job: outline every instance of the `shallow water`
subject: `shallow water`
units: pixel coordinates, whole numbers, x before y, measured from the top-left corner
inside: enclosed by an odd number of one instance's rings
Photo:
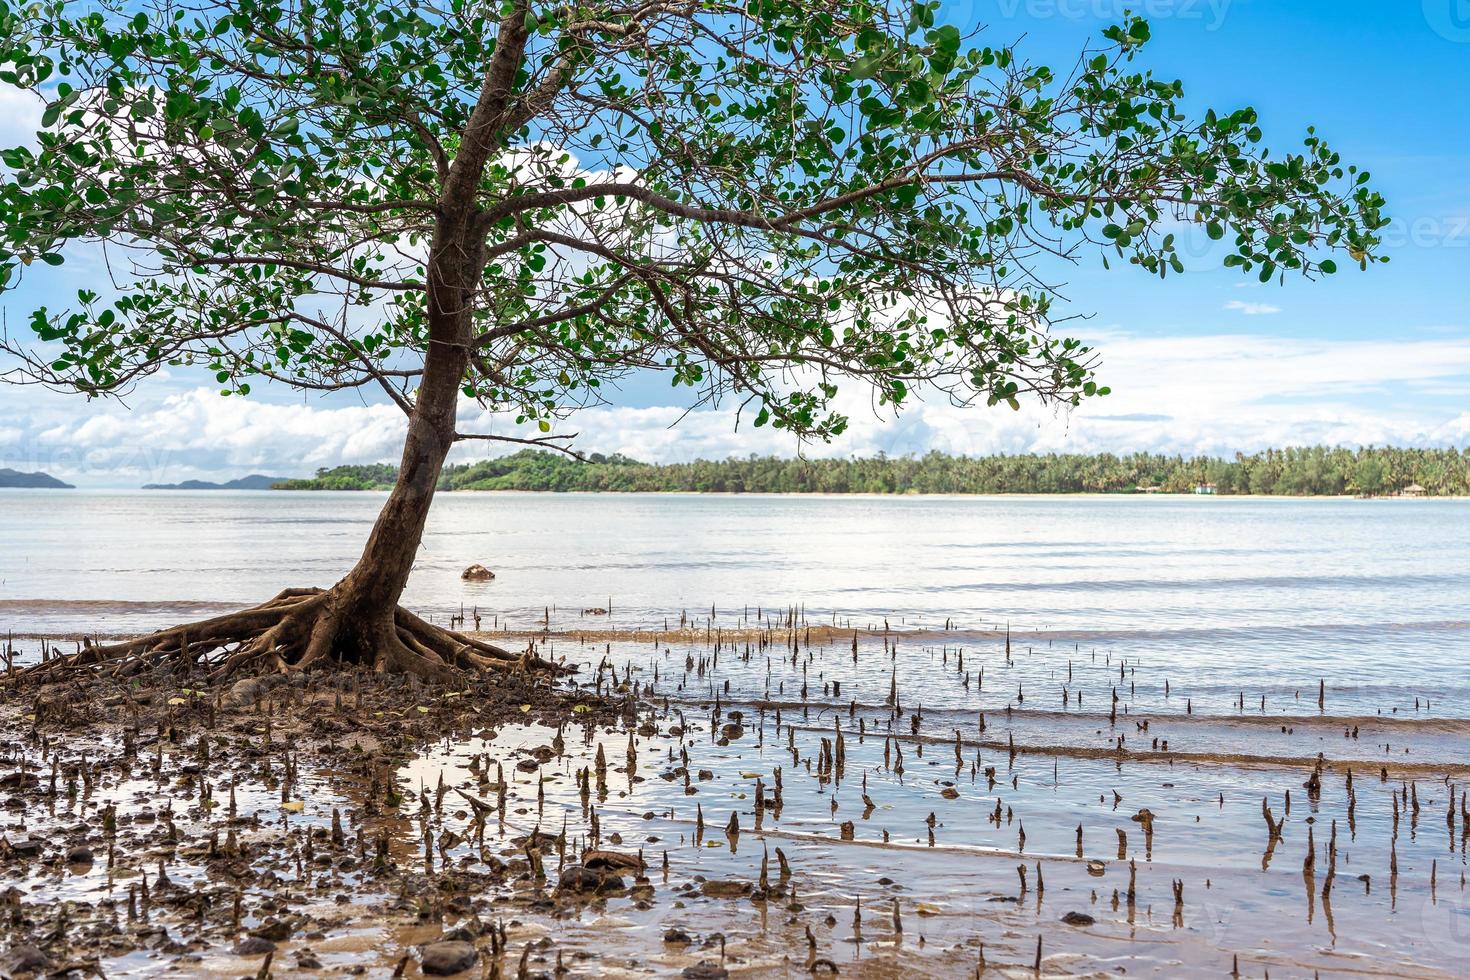
[[[756,881],[763,860],[778,846],[791,858],[808,922],[819,921],[819,951],[846,971],[969,975],[984,951],[989,967],[1025,975],[1042,937],[1045,973],[1168,976],[1197,972],[1305,976],[1343,971],[1420,976],[1453,974],[1470,954],[1463,799],[1470,766],[1466,723],[1425,717],[1340,716],[1290,701],[1290,711],[1208,716],[1180,712],[1164,697],[1121,691],[1116,716],[1096,710],[1110,703],[1118,666],[1072,670],[1071,709],[1029,707],[1042,691],[1057,694],[1059,680],[1017,700],[1018,651],[1008,667],[1003,637],[970,648],[971,690],[965,692],[954,652],[880,634],[861,632],[855,658],[844,634],[807,644],[801,629],[756,640],[701,644],[582,643],[567,635],[542,647],[584,664],[583,682],[594,681],[598,664],[615,665],[621,685],[654,683],[661,726],[682,722],[685,734],[638,737],[635,773],[623,773],[628,733],[599,731],[541,770],[545,782],[513,774],[510,760],[549,737],[544,730],[504,728],[492,740],[448,743],[401,770],[410,785],[471,785],[470,758],[503,759],[511,778],[512,833],[540,829],[586,836],[595,812],[601,834],[672,868],[665,881]],[[672,921],[692,932],[722,932],[745,969],[789,972],[807,940],[779,910],[760,908],[758,921],[693,892],[647,913],[613,899],[585,924],[553,927],[558,942],[597,942],[605,956],[641,961]],[[599,744],[613,767],[606,792],[578,801],[574,773],[591,765]],[[781,810],[755,808],[757,777],[769,796],[779,766],[785,785]],[[842,731],[843,772],[824,774],[818,759]],[[1035,652],[1029,671],[1065,674],[1067,657]],[[1280,840],[1269,848],[1262,802],[1284,823]],[[910,678],[896,685],[897,708],[884,704],[894,663]],[[1085,912],[1097,921],[1081,928],[1059,924],[1065,912]],[[743,721],[737,738],[719,737],[735,711]],[[1124,674],[1156,681],[1155,669],[1131,664]],[[907,925],[901,938],[890,925],[894,900]],[[1134,817],[1146,809],[1154,818],[1151,836]],[[733,812],[742,832],[732,839],[723,829]],[[1321,754],[1320,790],[1306,787]],[[854,911],[865,910],[867,926],[854,928]],[[968,697],[987,706],[954,707]]]
[[[230,768],[243,816],[260,815],[261,861],[277,869],[292,908],[314,917],[309,945],[326,967],[362,967],[371,976],[389,976],[406,952],[440,934],[391,895],[358,895],[346,874],[292,871],[267,833],[272,824],[325,827],[339,807],[351,832],[371,837],[387,825],[400,866],[422,864],[425,835],[440,842],[427,871],[478,867],[484,857],[463,792],[490,802],[503,772],[507,803],[486,825],[487,852],[511,859],[528,833],[566,834],[566,863],[591,844],[643,855],[651,867],[652,901],[624,892],[535,913],[515,905],[510,960],[538,941],[532,969],[546,970],[564,953],[575,976],[665,976],[720,957],[733,976],[807,976],[809,960],[828,959],[847,976],[971,976],[981,962],[1000,975],[1030,976],[1040,938],[1043,975],[1228,975],[1298,977],[1318,975],[1455,976],[1470,952],[1464,795],[1470,776],[1465,721],[1421,712],[1336,714],[1333,686],[1275,703],[1207,714],[1178,708],[1183,680],[1164,693],[1156,667],[1101,653],[1098,659],[1005,645],[1005,635],[967,638],[964,668],[949,635],[813,629],[811,643],[799,618],[779,627],[730,626],[676,636],[580,634],[573,616],[537,640],[541,652],[582,665],[574,684],[604,694],[651,686],[629,727],[588,725],[568,714],[563,751],[528,773],[517,765],[558,734],[538,725],[506,724],[418,745],[394,775],[405,799],[384,816],[365,818],[362,788],[339,771],[310,768],[310,752],[290,791],[302,808],[289,814],[280,806],[278,753]],[[106,801],[130,815],[147,806],[208,833],[222,810],[166,801],[176,782],[146,775],[142,773],[104,783],[82,799],[12,816],[11,832],[75,835]],[[113,868],[21,878],[24,902],[121,900],[159,854],[177,883],[224,887],[200,874],[195,850],[162,847]],[[767,899],[705,895],[705,880],[748,887],[779,876],[777,848],[789,859],[796,894]],[[184,970],[232,977],[254,972],[260,959],[228,955],[209,932]],[[174,954],[144,949],[103,961],[108,975],[148,975],[182,968]],[[455,693],[405,692],[396,710],[411,720],[423,705]],[[601,748],[607,779],[580,792],[576,774],[593,768]],[[261,921],[266,892],[247,892],[244,930]],[[1270,848],[1262,801],[1284,825]],[[840,772],[821,764],[842,733]],[[165,751],[187,764],[192,735]],[[664,942],[673,927],[694,938],[690,946]],[[559,874],[555,848],[548,857],[548,890]],[[1092,923],[1063,925],[1065,913],[1086,913]],[[504,894],[526,894],[533,884],[517,880]],[[1320,789],[1306,788],[1321,754]],[[1135,816],[1152,813],[1152,835]]]
[[[642,628],[716,612],[715,627],[801,603],[810,621],[985,631],[1011,624],[1020,676],[1028,671],[1024,649],[1073,650],[1073,661],[1112,653],[1181,685],[1187,675],[1198,711],[1226,711],[1242,689],[1275,708],[1329,674],[1335,713],[1374,713],[1387,704],[1411,710],[1414,698],[1429,699],[1439,716],[1470,717],[1470,562],[1470,502],[1099,497],[925,498],[502,494],[445,494],[437,500],[405,603],[437,619],[479,609],[484,627],[536,627],[551,606],[561,620],[589,607],[610,607],[612,615],[588,622]],[[352,566],[383,497],[370,493],[0,491],[0,628],[21,633],[138,632],[260,601],[287,586],[328,585]],[[462,583],[459,571],[480,561],[499,573],[494,583]],[[990,637],[956,632],[947,639],[952,649]]]
[[[576,958],[576,974],[666,975],[715,956],[722,935],[733,974],[802,976],[812,955],[859,975],[972,975],[983,954],[988,968],[1029,976],[1040,936],[1045,974],[1170,975],[1262,975],[1454,976],[1470,955],[1464,792],[1470,781],[1470,570],[1470,503],[1089,498],[742,498],[459,495],[440,499],[406,602],[438,619],[479,606],[484,630],[511,629],[502,641],[583,665],[576,682],[600,690],[652,685],[632,776],[624,770],[629,731],[568,726],[566,753],[528,775],[514,765],[554,733],[524,726],[422,748],[397,774],[403,788],[482,790],[471,759],[503,764],[510,784],[504,822],[490,828],[497,849],[538,827],[588,843],[595,813],[603,844],[647,855],[658,897],[647,908],[625,895],[518,922],[515,947],[540,937]],[[19,633],[129,632],[258,600],[287,585],[328,584],[351,564],[381,497],[343,494],[11,494],[4,494],[0,617]],[[312,945],[324,961],[386,976],[424,927],[377,935],[354,920]],[[777,846],[789,857],[802,908],[700,895],[700,878],[754,882]],[[304,822],[358,803],[328,772],[303,774]],[[29,896],[117,894],[118,883],[92,877],[26,881]],[[574,778],[602,746],[610,766],[607,790],[582,801]],[[136,953],[107,965],[110,975],[166,970],[168,958]],[[209,955],[197,969],[225,975],[252,973],[258,960]],[[756,777],[770,794],[778,766],[784,782],[781,813],[754,808]],[[817,761],[840,727],[846,760],[839,779]],[[497,569],[495,583],[464,584],[457,572],[475,560]],[[468,809],[447,805],[435,832],[469,830]],[[404,818],[394,848],[412,862],[421,831]],[[1263,800],[1285,826],[1269,855]],[[692,949],[662,942],[671,925],[696,937]],[[449,859],[473,867],[479,851],[461,842]],[[241,798],[276,816],[269,790]],[[118,785],[110,795],[141,799],[147,786]],[[1086,912],[1093,925],[1062,925],[1065,912]],[[1336,830],[1335,884],[1323,895]],[[1152,845],[1134,815],[1154,814]],[[732,840],[722,830],[734,812],[743,832]],[[1320,791],[1305,787],[1321,758]],[[736,711],[743,730],[720,738]]]

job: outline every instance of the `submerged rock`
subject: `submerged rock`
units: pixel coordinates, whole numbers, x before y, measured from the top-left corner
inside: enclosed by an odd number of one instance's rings
[[[579,865],[571,865],[563,870],[560,877],[558,887],[560,891],[576,893],[592,893],[606,891],[622,891],[625,886],[622,878],[614,874],[604,873]]]
[[[734,880],[707,880],[701,884],[700,889],[703,896],[711,898],[737,898],[750,894],[753,889],[752,883]]]
[[[467,567],[461,574],[462,579],[468,581],[489,581],[495,578],[495,573],[478,562]]]
[[[1094,917],[1086,913],[1075,911],[1069,911],[1061,917],[1061,921],[1065,924],[1073,926],[1090,926],[1096,923]]]
[[[471,969],[478,960],[478,953],[475,947],[469,943],[460,941],[441,941],[428,944],[423,949],[421,955],[421,970],[425,975],[449,975]]]

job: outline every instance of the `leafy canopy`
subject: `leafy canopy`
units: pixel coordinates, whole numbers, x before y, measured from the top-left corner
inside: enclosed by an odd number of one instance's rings
[[[827,0],[607,0],[569,3],[468,0],[193,0],[171,2],[0,0],[0,81],[46,101],[35,143],[0,153],[0,289],[13,288],[39,264],[60,265],[69,246],[102,243],[118,283],[34,313],[35,343],[5,342],[20,364],[12,377],[98,394],[119,393],[166,364],[207,365],[227,395],[262,377],[313,390],[378,385],[410,413],[432,342],[468,349],[462,393],[543,431],[629,372],[658,369],[711,401],[734,396],[761,423],[828,438],[847,422],[831,405],[842,380],[871,384],[879,402],[899,405],[924,392],[1014,406],[1027,395],[1069,404],[1098,393],[1093,350],[1056,334],[1048,273],[1094,250],[1162,277],[1185,270],[1177,236],[1198,231],[1219,242],[1226,265],[1267,280],[1335,272],[1334,251],[1366,268],[1380,240],[1382,199],[1313,132],[1295,153],[1269,153],[1253,109],[1187,115],[1181,86],[1133,66],[1150,33],[1139,18],[1115,27],[1061,75],[935,20],[937,3]],[[449,330],[432,317],[431,290],[467,275]]]

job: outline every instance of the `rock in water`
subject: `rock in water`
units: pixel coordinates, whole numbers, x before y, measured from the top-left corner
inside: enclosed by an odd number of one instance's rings
[[[1085,913],[1074,911],[1069,911],[1060,919],[1064,923],[1073,926],[1090,926],[1095,924],[1095,919],[1090,915]]]
[[[267,939],[257,936],[248,936],[240,941],[232,950],[233,955],[245,957],[262,955],[272,952],[277,948],[275,943]]]
[[[8,977],[23,973],[39,973],[49,968],[51,960],[35,945],[17,945],[10,948],[0,959],[0,974]]]
[[[609,872],[626,871],[641,872],[645,865],[640,856],[635,854],[626,854],[614,851],[597,849],[584,853],[582,863],[585,868],[598,872]]]
[[[478,960],[478,954],[474,946],[469,943],[460,941],[441,941],[428,944],[423,948],[421,956],[421,969],[424,974],[441,976],[455,974],[472,968]]]
[[[471,565],[464,570],[461,575],[462,579],[468,581],[489,581],[495,579],[495,573],[481,564],[477,563]]]
[[[257,928],[250,931],[250,935],[274,942],[279,942],[288,939],[294,931],[290,922],[282,919],[271,918]]]
[[[560,891],[573,893],[614,892],[623,890],[625,886],[621,877],[611,873],[604,873],[579,865],[571,865],[562,870],[558,887]]]
[[[21,838],[16,840],[0,840],[0,854],[8,853],[18,857],[27,858],[34,857],[40,854],[44,848],[43,842],[33,838]]]
[[[685,968],[682,972],[682,976],[688,980],[725,980],[729,975],[727,970],[713,962],[706,960]]]
[[[700,884],[700,889],[703,897],[729,899],[742,897],[752,892],[753,886],[748,882],[733,880],[708,880]]]

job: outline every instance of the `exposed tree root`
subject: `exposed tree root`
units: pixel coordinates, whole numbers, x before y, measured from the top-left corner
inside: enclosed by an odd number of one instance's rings
[[[85,669],[118,679],[171,665],[187,671],[204,670],[210,683],[248,676],[344,666],[369,667],[379,673],[411,674],[427,680],[450,681],[465,672],[540,671],[557,674],[570,671],[530,652],[515,654],[488,642],[428,623],[400,606],[369,623],[346,611],[332,589],[289,589],[257,606],[194,623],[178,625],[145,636],[100,645],[87,641],[78,653],[52,658],[16,671],[15,678],[34,680]]]

